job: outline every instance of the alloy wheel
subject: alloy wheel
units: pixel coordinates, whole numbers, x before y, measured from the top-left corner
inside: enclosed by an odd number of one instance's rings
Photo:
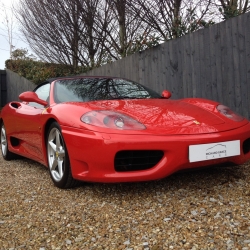
[[[6,156],[7,154],[8,145],[7,142],[7,138],[5,129],[4,125],[2,125],[1,132],[1,148],[3,156]]]
[[[49,131],[48,140],[47,150],[48,158],[49,168],[53,179],[57,182],[61,181],[64,175],[65,169],[64,165],[65,157],[65,148],[63,140],[61,133],[56,127],[52,128],[50,132]]]

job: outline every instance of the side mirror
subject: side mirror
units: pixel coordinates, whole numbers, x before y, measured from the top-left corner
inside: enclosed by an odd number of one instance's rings
[[[167,90],[163,90],[162,93],[162,97],[166,99],[169,99],[171,96],[171,92]]]
[[[24,92],[19,95],[19,99],[22,101],[27,102],[34,102],[44,106],[47,106],[48,104],[47,102],[39,98],[36,93],[31,91],[26,91],[28,92]]]

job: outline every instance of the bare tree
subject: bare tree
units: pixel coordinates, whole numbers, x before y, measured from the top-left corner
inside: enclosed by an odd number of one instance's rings
[[[159,34],[164,41],[169,39],[176,38],[210,24],[210,21],[207,20],[206,16],[209,10],[209,7],[211,0],[205,1],[200,1],[174,0],[131,0],[131,7],[136,14],[154,30],[159,33]]]
[[[87,56],[85,50],[79,51],[81,58],[89,58],[92,68],[96,66],[100,66],[102,63],[107,61],[107,53],[105,44],[106,40],[107,32],[107,28],[109,20],[109,14],[107,10],[107,4],[101,0],[94,0],[90,1],[86,0],[82,1],[81,8],[81,12],[80,21],[82,25],[81,28],[82,28],[80,32],[83,36],[81,38],[80,42],[83,46],[83,47],[87,48]]]
[[[12,9],[11,12],[7,13],[7,11],[2,2],[0,6],[3,12],[3,23],[7,30],[7,39],[6,39],[9,45],[10,59],[12,56],[12,52],[14,47],[13,44],[13,39],[14,21],[14,17]]]
[[[107,29],[107,39],[105,45],[107,50],[112,58],[116,60],[119,58],[124,57],[134,52],[135,52],[135,42],[139,37],[149,33],[150,29],[149,25],[138,17],[137,13],[131,11],[131,4],[129,0],[106,0],[107,8],[108,14],[109,12],[109,17]]]
[[[247,12],[250,10],[250,4],[249,0],[214,0],[213,3],[214,6],[218,9],[222,16],[222,19],[226,20],[232,17],[234,17]]]
[[[209,22],[206,18],[211,0],[204,0],[200,1],[194,0],[95,0],[57,0],[53,1],[47,0],[20,0],[20,5],[17,11],[17,16],[21,24],[21,29],[27,40],[30,46],[39,57],[45,61],[73,65],[75,69],[79,64],[91,68],[102,65],[103,63],[121,58],[140,50],[156,45],[160,38],[164,41],[173,38],[179,37],[189,32],[196,30],[209,24]]]
[[[95,19],[98,14],[97,6],[102,0],[63,0],[59,1],[41,0],[20,0],[20,5],[17,11],[18,13],[18,18],[21,24],[21,30],[25,36],[30,46],[40,58],[46,61],[73,65],[75,69],[79,64],[88,67],[94,67],[96,62],[100,64],[103,54],[103,44],[104,36],[98,37],[95,36],[101,33],[95,33]]]

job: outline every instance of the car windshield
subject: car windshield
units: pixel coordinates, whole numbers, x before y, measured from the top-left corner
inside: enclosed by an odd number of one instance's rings
[[[123,79],[113,78],[78,78],[76,79],[65,79],[56,81],[55,85],[54,98],[57,103],[66,102],[83,102],[99,100],[127,99],[138,99],[161,98],[161,96],[155,92],[137,83]]]

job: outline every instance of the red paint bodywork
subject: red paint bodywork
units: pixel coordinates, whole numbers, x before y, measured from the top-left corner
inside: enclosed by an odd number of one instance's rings
[[[153,180],[163,178],[181,169],[201,167],[226,162],[241,164],[250,159],[250,153],[243,154],[242,143],[250,137],[250,122],[245,119],[239,122],[231,120],[219,113],[216,108],[219,103],[202,99],[185,99],[179,100],[157,99],[143,99],[96,101],[81,103],[74,102],[57,104],[50,94],[50,106],[45,108],[36,108],[29,106],[24,102],[11,102],[2,109],[1,118],[4,122],[8,138],[9,150],[13,152],[35,160],[47,166],[46,145],[45,141],[48,124],[52,121],[57,121],[60,126],[68,150],[73,177],[83,181],[106,182],[120,182]],[[116,153],[121,150],[162,150],[165,154],[158,164],[151,169],[129,172],[116,172],[114,168],[114,158]],[[83,123],[80,119],[84,114],[93,110],[112,110],[129,116],[137,120],[146,126],[146,130],[122,130],[97,127]],[[237,156],[199,162],[190,163],[188,157],[188,146],[192,145],[227,141],[240,140],[241,148],[241,154]],[[20,143],[16,146],[10,141],[10,137],[17,138]],[[51,83],[51,93],[53,92],[54,83]],[[197,125],[194,121],[198,121]]]

